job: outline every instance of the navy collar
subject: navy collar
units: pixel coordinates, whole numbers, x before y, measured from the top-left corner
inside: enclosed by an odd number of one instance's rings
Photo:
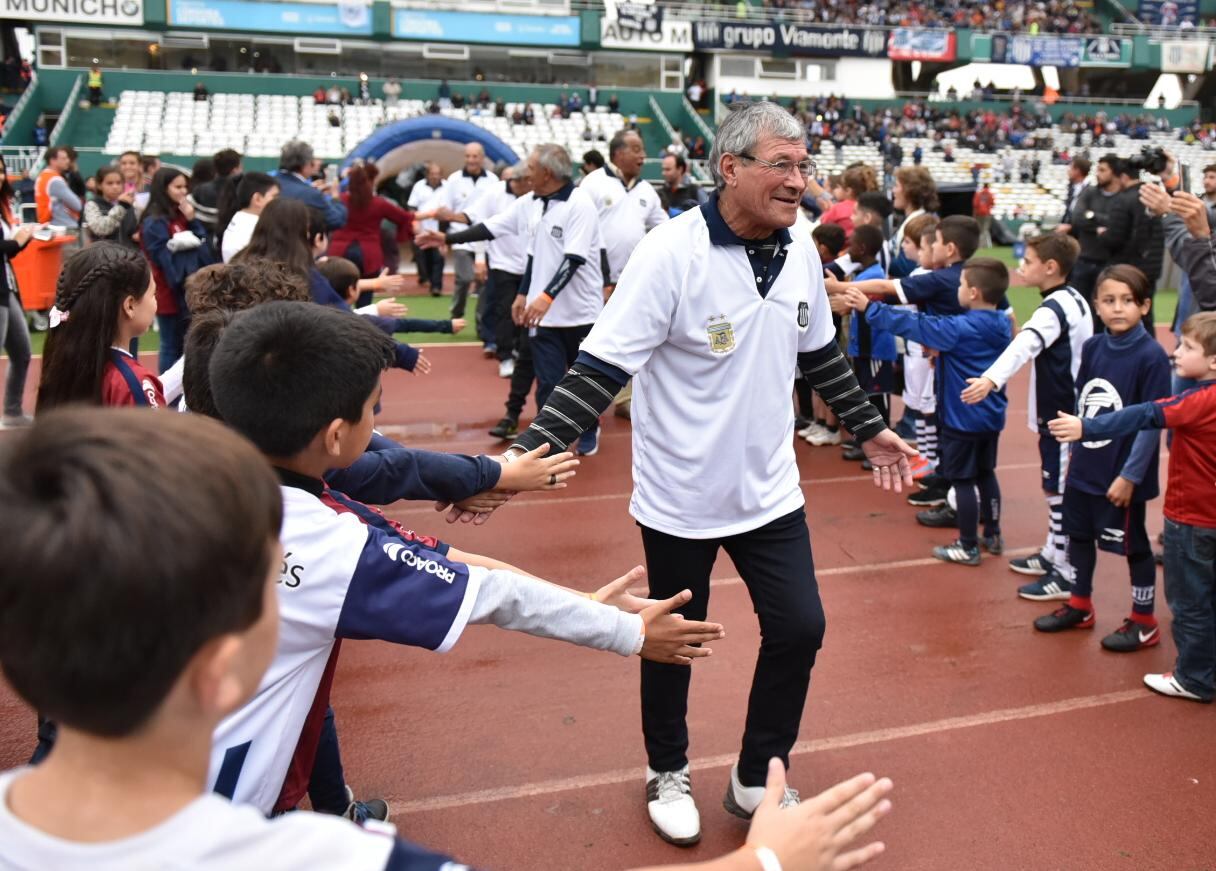
[[[475,183],[486,175],[484,168],[480,173],[475,175],[471,173],[466,169],[462,168],[461,172],[462,176],[473,179]]]
[[[323,495],[325,488],[324,481],[276,466],[274,470],[277,474],[282,485],[306,491],[317,497]]]
[[[547,204],[553,201],[567,201],[575,188],[573,181],[568,181],[563,187],[551,194],[538,197],[543,203]]]
[[[743,246],[759,244],[769,240],[745,239],[737,235],[722,218],[718,205],[719,192],[715,191],[710,196],[707,202],[700,207],[709,232],[711,244],[718,246],[737,245]],[[775,234],[782,247],[786,247],[792,243],[792,237],[788,228],[782,228]]]
[[[603,168],[605,173],[610,177],[620,182],[627,192],[632,190],[641,180],[641,174],[635,177],[632,182],[626,182],[618,169],[611,162],[607,162]]]

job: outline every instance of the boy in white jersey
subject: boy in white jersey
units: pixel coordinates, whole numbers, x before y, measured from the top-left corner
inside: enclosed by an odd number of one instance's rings
[[[20,518],[31,534],[0,538],[0,566],[20,568],[0,573],[0,664],[17,693],[61,722],[60,743],[41,766],[0,773],[0,867],[14,871],[125,871],[136,868],[188,868],[199,871],[257,868],[340,868],[346,871],[467,871],[456,861],[395,839],[390,825],[366,830],[337,818],[301,812],[269,820],[252,808],[236,806],[205,790],[210,734],[221,718],[251,697],[276,649],[282,501],[274,473],[253,447],[208,418],[189,415],[152,416],[133,409],[73,409],[47,415],[29,431],[5,443],[0,458],[0,518],[11,523]],[[708,871],[746,871],[768,856],[789,871],[855,866],[883,851],[880,842],[849,851],[851,837],[866,831],[889,809],[890,782],[862,774],[790,812],[776,809],[784,781],[775,770],[766,807],[758,814],[746,847],[702,867]]]
[[[280,474],[284,502],[283,561],[279,591],[282,630],[279,649],[256,697],[221,723],[215,733],[211,775],[215,791],[268,812],[292,807],[304,791],[293,772],[311,770],[341,639],[379,639],[443,652],[453,647],[468,623],[485,623],[660,662],[688,664],[707,649],[688,646],[722,637],[721,626],[684,620],[668,613],[689,599],[689,593],[658,603],[629,596],[625,586],[641,577],[635,572],[589,596],[548,584],[496,560],[460,552],[433,538],[417,535],[384,517],[380,512],[328,487],[322,477],[328,470],[345,468],[361,456],[371,437],[380,382],[393,341],[363,319],[310,303],[266,303],[236,316],[220,339],[209,364],[210,392],[223,420],[259,447]]]
[[[1068,557],[1068,541],[1063,530],[1063,496],[1069,456],[1067,446],[1058,444],[1048,429],[1048,423],[1077,403],[1076,379],[1081,364],[1082,348],[1094,333],[1089,304],[1084,296],[1066,283],[1080,252],[1080,244],[1070,236],[1054,233],[1028,240],[1025,256],[1013,283],[1035,286],[1043,299],[1013,341],[993,365],[978,378],[969,379],[970,386],[961,394],[965,403],[974,404],[983,401],[992,390],[1002,388],[1024,364],[1034,359],[1028,402],[1027,426],[1039,436],[1042,486],[1049,511],[1049,531],[1041,552],[1009,561],[1011,570],[1039,578],[1018,588],[1019,597],[1037,601],[1069,600],[1074,573]]]

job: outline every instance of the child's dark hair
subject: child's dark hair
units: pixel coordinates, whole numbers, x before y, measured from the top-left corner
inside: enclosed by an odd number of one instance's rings
[[[1061,233],[1050,233],[1030,238],[1026,243],[1028,248],[1034,250],[1039,259],[1045,263],[1050,260],[1055,261],[1059,267],[1061,278],[1067,277],[1073,268],[1079,256],[1080,250],[1079,242],[1071,236]]]
[[[318,269],[338,294],[344,300],[349,298],[351,288],[356,286],[360,278],[359,269],[354,263],[347,259],[340,257],[328,257],[322,263],[318,264]]]
[[[151,275],[147,261],[139,251],[116,243],[101,241],[82,249],[69,258],[58,279],[54,306],[64,319],[47,333],[37,399],[37,413],[72,402],[100,404],[103,375],[113,342],[123,301],[129,296],[140,300],[150,289]]]
[[[951,215],[941,220],[937,228],[944,244],[955,244],[961,260],[968,260],[974,255],[979,246],[980,230],[978,223],[973,217],[961,215]]]
[[[238,311],[266,302],[280,300],[305,302],[311,299],[306,278],[286,264],[264,260],[234,261],[228,264],[215,264],[202,268],[186,279],[185,288],[187,305],[192,314],[218,309]]]
[[[285,263],[305,275],[315,266],[312,251],[313,230],[310,212],[315,211],[299,200],[280,196],[268,203],[260,216],[251,236],[249,244],[236,255],[231,262],[242,262],[252,260],[267,260]]]
[[[862,259],[871,260],[876,257],[883,246],[884,242],[882,231],[876,226],[863,224],[855,227],[849,249]]]
[[[168,190],[169,185],[179,177],[187,175],[180,170],[169,167],[162,167],[156,171],[149,186],[149,197],[148,204],[143,213],[142,220],[146,220],[150,218],[163,218],[171,220],[178,210],[178,204],[169,197]]]
[[[111,738],[131,735],[155,715],[191,658],[212,639],[248,628],[261,616],[267,578],[282,519],[281,493],[273,472],[252,447],[222,425],[195,415],[151,414],[139,410],[73,408],[38,417],[33,427],[0,446],[0,523],[22,533],[0,537],[0,664],[16,693],[44,715],[81,732]]]
[[[222,235],[237,212],[249,207],[255,194],[265,195],[268,191],[278,186],[277,180],[268,174],[259,172],[248,172],[241,175],[229,176],[220,176],[224,180],[217,197],[218,231],[217,235],[222,245]]]
[[[235,312],[222,309],[212,309],[193,316],[185,341],[183,354],[184,362],[182,386],[187,408],[193,414],[200,414],[219,420],[223,420],[215,405],[210,386],[209,367],[215,349],[225,330],[233,320]]]
[[[1098,276],[1094,284],[1095,292],[1095,301],[1104,281],[1114,281],[1126,285],[1131,291],[1137,305],[1142,305],[1152,299],[1152,289],[1150,281],[1142,271],[1136,267],[1126,264],[1117,264],[1105,268]]]
[[[101,166],[97,171],[94,178],[97,189],[97,196],[101,197],[100,187],[108,176],[113,175],[119,175],[121,179],[121,171],[117,165],[111,164]]]
[[[890,202],[884,194],[876,191],[869,191],[860,195],[856,201],[858,208],[869,211],[879,215],[883,219],[887,218],[893,210]]]
[[[846,247],[846,233],[843,227],[837,224],[829,223],[820,223],[812,232],[813,241],[831,251],[834,257],[840,254]]]
[[[1216,312],[1209,311],[1196,313],[1187,318],[1182,327],[1181,333],[1197,342],[1202,348],[1205,355],[1210,356],[1216,355]]]
[[[996,258],[986,257],[968,259],[963,266],[963,271],[967,284],[979,291],[986,304],[998,305],[1008,290],[1010,277],[1008,269],[1004,262]]]
[[[335,419],[357,422],[382,373],[395,359],[395,342],[363,318],[313,303],[277,302],[256,307],[237,316],[226,330],[213,355],[209,371],[212,395],[223,420],[250,440],[269,457],[288,458],[299,454]]]

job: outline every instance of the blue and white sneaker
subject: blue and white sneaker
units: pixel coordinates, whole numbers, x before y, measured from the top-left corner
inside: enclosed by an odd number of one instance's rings
[[[1052,564],[1039,553],[1029,556],[1010,560],[1009,566],[1012,571],[1022,574],[1034,576],[1042,576],[1048,574],[1052,571]]]
[[[1069,601],[1074,585],[1052,568],[1038,580],[1018,587],[1018,597],[1034,601]]]
[[[578,440],[575,451],[576,455],[582,457],[588,457],[593,456],[598,453],[599,447],[600,426],[598,424],[594,430],[590,430],[582,434]]]

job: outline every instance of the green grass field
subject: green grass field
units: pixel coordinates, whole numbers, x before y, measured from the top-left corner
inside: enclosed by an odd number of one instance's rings
[[[400,298],[409,308],[409,317],[435,319],[447,318],[450,307],[450,297],[409,296]],[[399,334],[398,338],[411,344],[430,343],[441,344],[478,341],[471,319],[475,308],[475,301],[470,301],[467,312],[469,323],[461,333],[455,335],[431,333],[413,333]],[[1009,296],[1020,323],[1024,322],[1038,304],[1039,296],[1037,289],[1026,287],[1010,288]],[[1168,324],[1172,322],[1177,299],[1176,289],[1166,289],[1157,294],[1154,305],[1154,317],[1158,324]],[[1017,265],[1011,248],[1001,247],[980,250],[979,255],[998,257],[1012,269]],[[158,333],[151,331],[140,340],[141,351],[155,351],[158,347]],[[32,334],[33,353],[41,353],[45,337],[44,333]]]

